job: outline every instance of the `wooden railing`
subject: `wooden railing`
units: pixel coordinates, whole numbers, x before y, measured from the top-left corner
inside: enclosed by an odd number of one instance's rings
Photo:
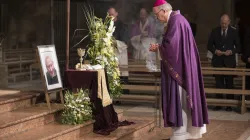
[[[221,94],[226,94],[241,95],[241,101],[237,100],[233,100],[219,99],[208,100],[208,104],[226,106],[241,106],[241,112],[242,114],[245,113],[246,109],[246,107],[250,105],[248,100],[247,102],[245,99],[246,94],[247,95],[250,95],[250,90],[246,90],[246,86],[245,88],[246,83],[245,82],[246,76],[250,76],[250,69],[236,68],[217,68],[207,67],[203,67],[202,70],[202,74],[205,75],[232,75],[236,76],[241,77],[242,86],[241,89],[224,89],[210,88],[206,88],[205,86],[205,90],[206,94],[212,94],[216,93]]]
[[[246,101],[245,98],[246,95],[250,95],[250,90],[246,90],[245,84],[245,80],[246,76],[250,76],[250,71],[249,69],[239,68],[218,68],[206,67],[202,67],[202,73],[204,77],[210,76],[211,77],[214,75],[233,75],[237,76],[237,81],[240,87],[240,89],[218,89],[213,86],[205,87],[205,90],[206,94],[229,94],[240,95],[242,99],[238,100],[219,99],[211,98],[207,98],[207,101],[208,105],[225,106],[230,106],[241,107],[241,114],[245,113],[246,109],[246,107],[250,107],[250,101]],[[158,86],[156,87],[155,85],[156,81],[159,84],[159,80],[155,81],[155,77],[151,74],[149,73],[147,68],[144,66],[146,65],[139,62],[134,62],[130,61],[128,66],[120,66],[120,71],[129,71],[129,84],[123,84],[123,89],[127,89],[133,91],[141,91],[145,92],[148,91],[155,92],[156,88],[157,88],[161,88]],[[155,96],[141,95],[135,95],[129,94],[131,95],[122,95],[118,100],[120,100],[140,101],[139,98],[142,101],[154,102],[156,97]],[[210,82],[210,85],[214,85],[216,83],[214,82]]]
[[[30,75],[29,68],[30,65],[36,62],[36,54],[34,49],[28,48],[26,49],[20,49],[4,50],[3,55],[3,64],[7,65],[8,71],[8,76],[11,81],[16,82],[17,77],[23,77],[23,79],[27,79],[27,80],[29,79],[25,77],[27,77]]]

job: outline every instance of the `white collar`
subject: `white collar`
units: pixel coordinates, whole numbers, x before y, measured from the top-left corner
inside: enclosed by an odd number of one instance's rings
[[[221,27],[221,35],[223,35],[223,29]],[[225,30],[225,34],[227,35],[228,28],[226,29]]]
[[[170,10],[168,14],[168,19],[166,23],[164,24],[165,26],[165,28],[168,24],[169,19],[170,21],[170,16],[172,12],[172,10]]]
[[[167,23],[169,21],[171,13],[172,13],[172,10],[170,10],[168,15],[168,19]]]
[[[148,19],[146,19],[146,21],[143,26],[141,20],[140,22],[140,28],[141,32],[144,32],[146,28],[148,25]]]

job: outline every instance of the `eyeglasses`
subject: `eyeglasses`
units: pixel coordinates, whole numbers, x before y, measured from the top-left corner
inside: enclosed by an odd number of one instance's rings
[[[164,9],[160,9],[155,15],[155,16],[158,20],[158,14]]]

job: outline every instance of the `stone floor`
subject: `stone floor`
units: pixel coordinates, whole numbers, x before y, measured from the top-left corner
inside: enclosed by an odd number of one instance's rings
[[[250,140],[250,112],[248,112],[242,115],[236,112],[216,111],[209,110],[209,115],[210,123],[207,127],[207,132],[203,137],[201,140]],[[148,104],[141,104],[123,103],[120,105],[116,105],[115,108],[124,110],[124,115],[130,117],[154,117],[154,114],[155,110],[152,105]],[[171,128],[162,128],[156,127],[152,132],[148,132],[148,133],[138,138],[138,139],[149,140],[158,140],[165,139],[169,138],[172,132]]]

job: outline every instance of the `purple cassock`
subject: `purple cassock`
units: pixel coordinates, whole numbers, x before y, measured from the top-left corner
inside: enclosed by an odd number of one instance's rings
[[[181,15],[179,11],[173,11],[170,16],[167,27],[167,30],[163,37],[163,42],[159,48],[161,55],[162,60],[161,65],[162,81],[161,85],[162,91],[162,107],[164,122],[164,127],[178,127],[183,126],[182,113],[182,108],[180,100],[179,89],[180,85],[187,93],[187,104],[189,109],[191,109],[192,122],[192,126],[201,127],[205,124],[209,124],[207,108],[206,99],[204,90],[203,77],[201,72],[201,68],[198,50],[189,24],[185,18]]]
[[[154,37],[154,31],[153,33],[154,29],[153,26],[149,19],[147,17],[147,19],[144,25],[141,25],[141,23],[138,19],[138,21],[136,21],[136,23],[132,25],[131,37],[138,36],[138,35],[142,35],[144,31],[145,34],[146,32],[146,36],[149,37]]]

